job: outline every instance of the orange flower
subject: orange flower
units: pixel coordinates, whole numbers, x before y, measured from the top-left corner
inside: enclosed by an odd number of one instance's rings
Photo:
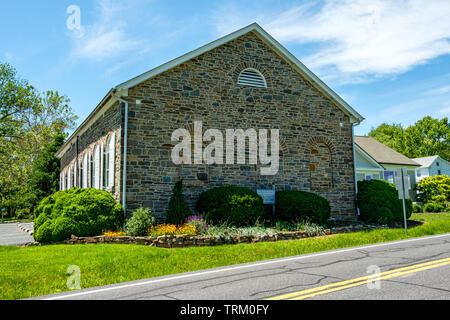
[[[152,226],[150,230],[149,229],[149,234],[153,236],[170,235],[192,234],[195,234],[197,231],[195,226],[190,225],[186,224],[179,226],[178,226],[171,224],[163,224],[156,226]]]
[[[124,236],[126,235],[126,233],[121,231],[107,231],[103,233],[103,236],[111,237],[115,237]]]

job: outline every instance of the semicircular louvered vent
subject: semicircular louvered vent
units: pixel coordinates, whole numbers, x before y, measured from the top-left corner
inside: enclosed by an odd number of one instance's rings
[[[238,84],[240,85],[254,87],[263,88],[267,88],[267,86],[266,81],[264,77],[258,70],[249,68],[244,70],[240,73],[240,74],[238,78]]]

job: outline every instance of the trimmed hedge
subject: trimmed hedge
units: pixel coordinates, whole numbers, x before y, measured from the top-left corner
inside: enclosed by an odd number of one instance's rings
[[[423,210],[421,206],[418,204],[414,203],[413,206],[413,213],[422,213],[422,209]]]
[[[358,181],[358,190],[357,203],[360,210],[360,218],[362,221],[376,223],[383,223],[402,222],[404,218],[403,215],[403,207],[402,200],[398,199],[398,193],[394,184],[388,182],[383,180],[371,180],[369,181]],[[407,220],[412,215],[412,203],[411,199],[405,200]]]
[[[288,191],[280,191],[276,192],[276,216],[278,220],[292,222],[308,221],[314,223],[323,225],[330,217],[331,213],[330,205],[328,200],[316,194],[308,192],[287,190]]]
[[[70,238],[71,235],[82,236],[92,236],[101,235],[103,231],[114,230],[120,230],[124,222],[124,212],[122,208],[108,192],[89,188],[85,189],[73,188],[73,189],[57,192],[43,199],[35,210],[34,231],[34,237],[37,242],[52,242],[61,241]]]
[[[245,187],[231,186],[224,186],[222,187],[217,187],[204,192],[199,197],[196,207],[196,211],[199,213],[213,224],[228,223],[231,225],[239,226],[252,225],[264,215],[264,208],[263,199],[254,191]]]

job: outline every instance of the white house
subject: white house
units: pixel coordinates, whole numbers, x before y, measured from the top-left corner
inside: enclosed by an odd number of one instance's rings
[[[439,175],[450,175],[450,162],[444,159],[437,155],[434,156],[418,158],[412,159],[422,166],[415,170],[416,176],[416,180],[419,181],[424,178],[427,177]]]
[[[411,183],[411,186],[414,187],[416,183],[416,176],[415,172],[416,168],[420,167],[420,164],[370,137],[360,136],[355,136],[355,162],[357,178],[357,181],[376,179],[381,179],[395,184],[395,172],[397,168],[407,168]],[[411,198],[414,198],[414,193],[411,189]]]

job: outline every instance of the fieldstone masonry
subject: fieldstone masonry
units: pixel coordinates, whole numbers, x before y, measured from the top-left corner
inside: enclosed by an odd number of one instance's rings
[[[356,220],[352,136],[352,125],[349,117],[333,101],[323,94],[255,34],[251,32],[128,89],[129,107],[127,169],[127,211],[131,212],[141,206],[148,207],[159,217],[164,217],[175,181],[184,178],[184,193],[193,208],[200,193],[213,187],[225,185],[239,185],[254,189],[301,190],[315,192],[330,200],[333,218],[340,220]],[[260,176],[260,165],[174,165],[171,160],[171,151],[175,144],[171,139],[173,131],[182,127],[193,133],[193,121],[202,121],[204,131],[217,128],[223,132],[227,129],[279,129],[281,145],[279,173],[274,176]],[[111,132],[117,132],[115,198],[120,199],[121,161],[123,116],[120,107],[116,105],[108,110],[96,123],[79,138],[78,155],[86,152]],[[265,76],[267,88],[246,87],[237,84],[238,74],[248,66],[257,69]],[[77,154],[71,149],[61,160],[62,169],[68,166]]]

